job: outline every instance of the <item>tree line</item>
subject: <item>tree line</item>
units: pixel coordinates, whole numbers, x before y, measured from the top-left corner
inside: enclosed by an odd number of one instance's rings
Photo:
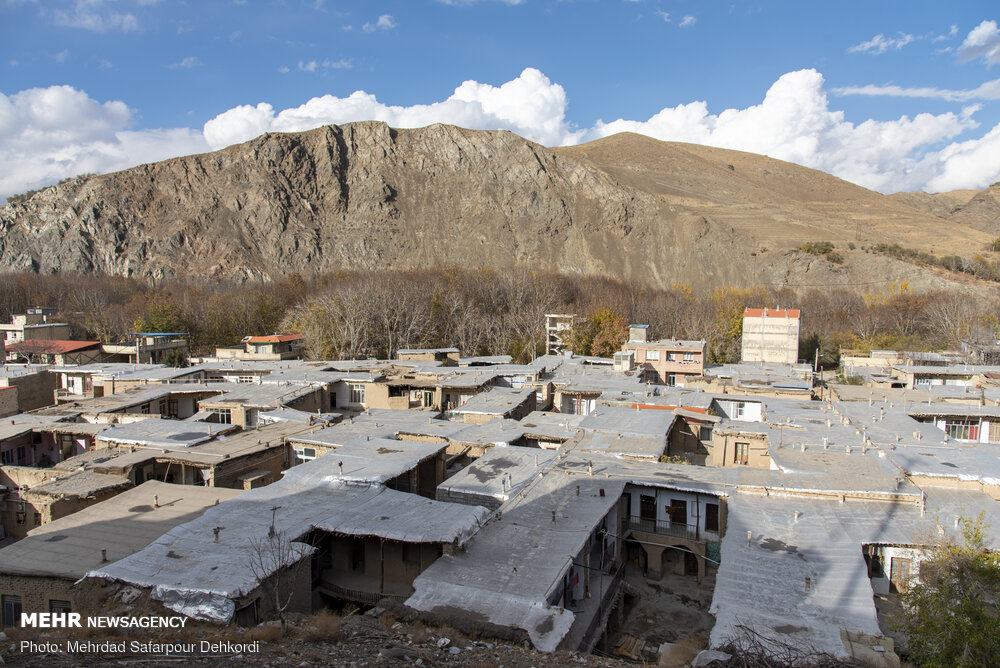
[[[629,323],[649,324],[651,337],[707,340],[710,361],[727,362],[739,360],[743,308],[765,306],[801,309],[801,358],[812,360],[818,348],[824,361],[834,362],[840,349],[934,350],[957,346],[964,337],[997,338],[1000,292],[985,290],[974,296],[950,291],[916,292],[906,284],[886,286],[885,290],[868,293],[840,288],[805,290],[729,287],[700,291],[683,284],[657,288],[612,279],[544,272],[476,270],[451,268],[430,270],[338,271],[307,279],[294,275],[269,283],[243,283],[183,277],[151,284],[137,279],[91,274],[0,274],[0,317],[4,321],[32,306],[53,306],[72,327],[74,338],[116,342],[136,331],[187,332],[192,353],[211,353],[216,347],[237,345],[243,336],[280,332],[305,334],[309,357],[319,359],[390,357],[400,348],[457,347],[466,355],[508,354],[523,363],[545,352],[544,315],[553,312],[577,314],[570,337],[576,353],[608,356],[621,347]]]

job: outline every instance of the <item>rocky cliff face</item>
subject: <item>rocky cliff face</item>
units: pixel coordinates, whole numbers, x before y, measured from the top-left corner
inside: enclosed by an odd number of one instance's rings
[[[753,224],[733,224],[733,210],[746,206],[755,185],[742,183],[739,200],[718,208],[727,193],[717,185],[736,170],[731,164],[715,170],[701,193],[689,193],[698,177],[685,171],[685,200],[639,180],[622,178],[629,155],[619,155],[610,167],[589,153],[547,149],[507,132],[485,132],[440,125],[414,130],[394,130],[379,122],[364,122],[292,134],[271,134],[213,153],[175,159],[48,188],[27,201],[0,208],[0,266],[8,270],[98,272],[159,278],[190,274],[265,280],[295,272],[305,275],[342,268],[411,268],[449,265],[523,268],[606,275],[664,285],[678,280],[693,284],[810,281],[821,284],[847,280],[872,268],[851,258],[841,267],[794,250],[795,236],[756,233],[800,215],[792,204],[769,197],[767,209],[749,213]],[[887,279],[913,268],[879,260]],[[810,221],[805,234],[829,239],[833,227],[823,231]],[[650,160],[648,154],[639,162],[647,172],[668,158]],[[863,191],[868,216],[876,194]],[[805,169],[771,160],[791,174]],[[917,227],[926,214],[908,208]],[[712,160],[734,161],[724,152]],[[667,172],[660,181],[680,178]]]

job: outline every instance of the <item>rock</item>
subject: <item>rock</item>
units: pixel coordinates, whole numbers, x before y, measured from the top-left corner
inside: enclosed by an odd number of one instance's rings
[[[443,648],[449,645],[451,641],[450,640],[449,638],[443,637],[438,639],[437,643],[436,643],[439,648]]]
[[[459,647],[452,646],[449,650],[450,654],[455,655],[459,654],[461,651]]]

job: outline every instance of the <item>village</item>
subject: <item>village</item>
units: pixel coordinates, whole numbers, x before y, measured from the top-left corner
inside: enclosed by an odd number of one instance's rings
[[[459,348],[399,349],[391,359],[306,360],[303,335],[255,333],[209,357],[189,357],[184,332],[136,332],[125,342],[73,341],[53,310],[38,307],[0,326],[0,574],[3,627],[18,628],[22,613],[98,611],[144,615],[174,615],[241,628],[326,609],[398,607],[431,622],[474,624],[481,637],[516,638],[543,652],[575,651],[650,663],[677,651],[706,666],[719,649],[746,632],[877,666],[900,666],[891,616],[905,590],[920,579],[921,561],[936,541],[959,540],[968,521],[1000,528],[1000,341],[964,342],[961,350],[935,353],[887,351],[842,356],[840,369],[821,371],[815,360],[799,360],[799,310],[749,307],[743,313],[741,362],[711,365],[704,341],[659,339],[647,324],[634,323],[612,357],[579,356],[566,346],[574,315],[546,315],[546,353],[520,365],[507,356],[465,356]],[[1000,548],[996,530],[987,532],[988,548]]]

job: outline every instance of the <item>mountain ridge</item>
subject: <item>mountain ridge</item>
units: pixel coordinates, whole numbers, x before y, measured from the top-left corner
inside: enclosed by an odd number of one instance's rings
[[[105,175],[82,178],[42,190],[29,199],[0,208],[0,267],[10,271],[78,271],[161,278],[185,274],[268,281],[290,273],[312,274],[339,269],[418,268],[450,265],[523,268],[612,276],[646,283],[826,285],[905,281],[924,287],[941,287],[969,280],[849,248],[888,240],[939,253],[957,253],[988,244],[991,198],[960,221],[943,218],[912,204],[881,195],[808,168],[752,154],[623,134],[578,146],[549,149],[505,131],[480,131],[439,124],[412,130],[397,130],[379,122],[360,122],[295,133],[271,133],[215,152],[171,159]],[[795,249],[814,239],[834,242],[846,259],[841,265]]]

